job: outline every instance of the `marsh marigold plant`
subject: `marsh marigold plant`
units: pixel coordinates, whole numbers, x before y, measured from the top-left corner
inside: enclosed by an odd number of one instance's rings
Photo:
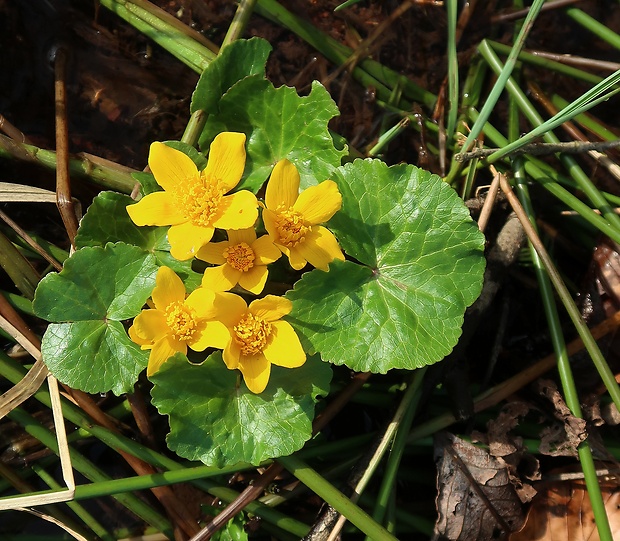
[[[291,266],[296,270],[302,269],[308,262],[315,267],[325,271],[334,259],[344,260],[344,256],[334,235],[321,224],[329,220],[342,207],[342,197],[335,182],[326,180],[299,193],[300,177],[296,167],[287,160],[281,160],[275,165],[266,189],[263,217],[265,227],[273,241],[288,258]]]
[[[160,142],[152,142],[148,162],[155,179],[164,191],[148,194],[137,203],[126,208],[134,224],[141,226],[171,226],[168,235],[172,256],[179,260],[186,260],[195,256],[199,249],[212,239],[215,228],[230,229],[242,229],[252,227],[258,217],[257,200],[253,192],[242,190],[226,196],[239,183],[245,167],[245,133],[224,132],[217,135],[211,145],[207,165],[203,171],[199,171],[189,156]]]
[[[162,364],[177,352],[187,354],[188,347],[196,351],[202,351],[210,346],[223,347],[225,343],[219,344],[214,341],[214,337],[222,334],[218,331],[221,326],[219,322],[213,320],[217,313],[214,303],[215,293],[207,289],[198,288],[187,297],[184,283],[169,267],[159,267],[156,278],[156,285],[152,292],[150,304],[152,308],[142,311],[135,319],[129,330],[129,337],[143,349],[150,350],[147,372],[149,376],[158,371]]]

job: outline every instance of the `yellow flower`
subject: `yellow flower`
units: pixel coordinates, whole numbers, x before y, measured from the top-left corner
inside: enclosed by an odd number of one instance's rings
[[[261,293],[265,285],[268,275],[267,265],[277,260],[282,254],[267,235],[257,239],[254,228],[227,231],[229,241],[208,243],[200,249],[196,255],[197,258],[218,266],[205,269],[202,281],[202,286],[216,291],[227,291],[238,284],[246,290],[257,295]]]
[[[258,216],[256,197],[251,191],[243,190],[230,195],[225,195],[239,183],[245,166],[245,133],[224,132],[219,134],[212,143],[206,168],[201,173],[187,155],[160,142],[153,142],[150,148],[149,165],[157,182],[165,191],[148,194],[136,204],[128,206],[127,210],[135,225],[171,226],[168,233],[172,257],[183,261],[192,258],[199,249],[211,240],[215,228],[230,229],[240,229],[252,227]]]
[[[317,225],[329,220],[342,206],[342,197],[335,182],[326,180],[299,193],[300,178],[296,167],[287,160],[281,160],[275,166],[266,188],[265,201],[266,207],[263,211],[264,225],[273,241],[288,258],[292,267],[297,270],[302,269],[308,262],[315,267],[327,271],[329,263],[335,259],[344,260],[344,256],[333,234],[323,226]]]
[[[242,298],[232,293],[215,293],[218,297],[217,303],[226,310],[220,310],[219,321],[226,326],[226,331],[220,335],[221,328],[214,328],[211,337],[214,342],[227,342],[223,349],[223,360],[230,370],[239,369],[249,390],[255,393],[261,393],[268,384],[272,364],[288,368],[295,368],[305,364],[306,356],[298,337],[291,325],[280,319],[291,311],[292,303],[287,299],[269,294],[261,299],[255,300],[248,306]]]
[[[135,319],[129,330],[129,337],[144,350],[151,349],[147,370],[149,376],[158,371],[162,364],[177,352],[187,354],[187,346],[196,351],[201,351],[210,346],[224,348],[225,342],[220,344],[212,337],[221,335],[222,324],[212,320],[217,314],[214,302],[216,293],[200,287],[186,297],[185,286],[179,277],[168,267],[160,267],[156,277],[156,285],[152,293],[151,309],[143,310]]]

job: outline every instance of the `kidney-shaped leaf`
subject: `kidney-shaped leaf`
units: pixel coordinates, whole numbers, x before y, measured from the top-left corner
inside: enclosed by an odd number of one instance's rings
[[[247,158],[244,181],[238,187],[257,191],[267,178],[276,162],[284,158],[295,164],[300,172],[302,188],[329,178],[335,167],[339,166],[345,152],[336,148],[327,127],[329,120],[338,114],[338,109],[326,90],[317,82],[313,83],[311,93],[305,97],[300,97],[293,88],[284,86],[276,88],[261,76],[255,75],[241,80],[224,95],[219,104],[219,113],[210,115],[199,142],[204,151],[217,134],[224,131],[244,132],[247,137]]]
[[[316,357],[310,357],[301,368],[287,369],[274,366],[268,386],[262,394],[253,394],[240,379],[238,372],[227,369],[222,360],[220,352],[216,352],[200,365],[192,365],[180,353],[168,360],[157,373],[150,377],[154,385],[152,392],[153,403],[161,414],[169,415],[171,433],[167,437],[168,447],[183,457],[219,467],[244,462],[256,465],[267,459],[287,455],[301,448],[311,435],[314,407],[317,396],[327,394],[332,371]]]
[[[36,315],[57,324],[49,326],[42,340],[42,353],[44,361],[50,370],[61,382],[88,392],[103,392],[111,390],[116,394],[130,391],[140,372],[147,364],[148,355],[129,340],[121,322],[137,315],[154,288],[157,268],[154,257],[140,248],[122,243],[109,244],[104,247],[89,247],[80,249],[67,260],[62,271],[46,276],[38,286],[33,304]]]
[[[379,160],[357,160],[338,169],[333,176],[343,196],[343,207],[328,223],[347,254],[361,263],[334,261],[328,273],[316,270],[306,274],[286,296],[293,301],[294,309],[287,318],[310,345],[310,349],[320,352],[324,360],[360,371],[385,372],[392,368],[412,369],[437,362],[449,353],[459,338],[465,309],[476,299],[481,290],[485,261],[483,255],[484,238],[470,217],[467,209],[454,191],[437,176],[410,165],[389,167]]]

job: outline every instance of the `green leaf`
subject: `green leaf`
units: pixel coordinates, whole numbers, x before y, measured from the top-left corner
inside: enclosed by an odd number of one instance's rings
[[[167,239],[168,227],[138,227],[131,220],[126,209],[127,205],[135,203],[129,196],[115,192],[107,191],[101,193],[96,197],[82,220],[75,240],[77,248],[103,246],[110,242],[115,242],[119,241],[136,246],[155,256],[158,265],[171,267],[185,282],[187,290],[191,291],[200,285],[202,275],[191,270],[191,261],[178,261],[169,254],[170,248]]]
[[[222,49],[220,53],[202,73],[192,97],[190,112],[193,113],[198,110],[202,110],[209,114],[218,112],[218,104],[222,96],[236,83],[247,76],[258,75],[265,77],[265,66],[271,47],[266,40],[256,37],[248,40],[237,40]]]
[[[43,338],[41,352],[46,365],[52,374],[61,382],[90,393],[97,393],[111,391],[117,395],[133,391],[133,385],[142,371],[148,365],[148,353],[130,340],[122,324],[117,321],[91,320],[68,323],[50,324]]]
[[[456,192],[437,176],[410,165],[389,166],[378,160],[357,160],[338,169],[333,176],[343,196],[343,207],[328,224],[349,256],[355,258],[360,264],[349,261],[331,263],[329,273],[317,270],[307,273],[286,296],[293,301],[293,310],[287,318],[295,328],[310,351],[319,351],[324,360],[356,370],[384,373],[391,368],[413,369],[439,361],[451,351],[459,338],[465,309],[480,295],[485,264],[483,253],[484,239]]]
[[[301,187],[304,188],[330,178],[335,167],[339,166],[346,151],[337,149],[327,127],[329,120],[338,114],[338,109],[324,87],[315,81],[309,96],[300,97],[293,88],[283,86],[276,89],[270,82],[259,76],[253,76],[242,80],[230,89],[220,100],[219,113],[210,115],[199,141],[202,150],[206,149],[217,134],[224,131],[244,132],[247,137],[247,157],[244,179],[238,187],[257,191],[270,174],[273,167],[279,160],[286,158],[297,166],[301,177]]]
[[[119,242],[101,247],[85,247],[74,253],[66,262],[61,272],[47,275],[40,283],[36,291],[33,308],[37,316],[59,324],[50,325],[43,338],[42,347],[43,358],[50,371],[62,382],[87,392],[101,392],[112,390],[115,394],[130,391],[140,372],[147,364],[148,356],[129,340],[121,322],[138,314],[154,288],[157,268],[154,257],[140,248]]]
[[[273,366],[270,381],[265,391],[258,395],[250,392],[240,378],[239,372],[228,370],[222,360],[220,352],[216,352],[199,365],[190,364],[183,355],[177,354],[166,362],[159,371],[150,378],[154,385],[152,392],[153,403],[161,414],[168,414],[171,431],[167,439],[168,447],[184,458],[202,461],[206,464],[221,467],[242,462],[257,465],[267,459],[290,454],[302,447],[311,435],[316,396],[327,394],[331,377],[330,366],[311,356],[301,368],[287,369]]]

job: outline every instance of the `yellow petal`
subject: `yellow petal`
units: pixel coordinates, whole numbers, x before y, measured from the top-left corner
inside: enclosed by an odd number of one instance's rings
[[[154,344],[158,340],[165,336],[170,332],[166,322],[165,314],[158,310],[144,310],[134,318],[133,326],[129,329],[130,335],[133,341],[140,345]]]
[[[204,273],[202,281],[202,287],[214,291],[219,291],[223,292],[228,291],[238,284],[239,279],[243,273],[226,264],[215,267],[207,268]]]
[[[215,295],[215,305],[218,312],[217,320],[222,322],[230,329],[238,323],[247,310],[247,304],[243,298],[233,293],[221,293],[217,292]]]
[[[267,295],[263,298],[252,301],[248,308],[249,312],[264,320],[272,322],[277,320],[292,311],[292,302],[289,300],[283,297],[272,295]]]
[[[209,226],[201,227],[188,222],[183,224],[172,226],[168,232],[168,238],[171,248],[170,253],[176,259],[181,261],[190,259],[195,256],[199,249],[210,241],[214,232],[214,228]]]
[[[237,369],[239,365],[240,355],[240,349],[234,340],[230,339],[228,343],[224,349],[222,355],[224,362],[228,369],[232,370]]]
[[[190,348],[196,351],[202,351],[208,347],[223,349],[226,347],[231,340],[231,336],[227,327],[222,323],[218,321],[203,322],[200,329],[195,334],[192,341],[188,344]]]
[[[256,295],[260,294],[263,290],[268,276],[268,268],[264,265],[256,266],[245,272],[241,272],[237,283],[244,289]]]
[[[288,368],[295,368],[304,364],[306,360],[306,355],[302,347],[299,339],[296,333],[290,324],[285,321],[277,321],[272,323],[272,338],[262,351],[268,361],[276,365]]]
[[[249,390],[256,394],[261,393],[266,387],[269,380],[271,368],[271,363],[267,360],[263,354],[259,354],[249,357],[241,356],[238,367],[242,374],[245,382]]]
[[[284,209],[288,209],[293,206],[299,194],[300,177],[296,167],[286,159],[282,159],[276,164],[272,172],[266,188],[265,199],[265,203],[268,209],[275,210],[282,205]]]
[[[196,166],[189,156],[160,142],[155,142],[151,144],[148,162],[151,170],[158,184],[165,190],[172,191],[178,186],[184,185],[188,179],[194,178],[197,179],[199,174]]]
[[[156,278],[156,284],[151,296],[156,309],[163,311],[171,304],[175,302],[184,301],[186,292],[185,287],[182,281],[170,267],[161,266],[158,270]]]
[[[258,202],[255,195],[251,192],[247,190],[240,190],[240,191],[230,195],[222,197],[218,211],[219,216],[213,223],[214,227],[227,230],[252,228],[258,217]]]
[[[279,240],[279,236],[278,231],[275,224],[276,213],[268,209],[264,209],[262,212],[262,217],[264,225],[269,237],[272,241],[277,243]]]
[[[244,133],[228,132],[224,132],[217,135],[211,144],[206,168],[203,172],[203,176],[210,180],[216,180],[220,182],[226,193],[235,187],[239,182],[242,176],[245,166],[246,155],[245,146],[246,137]]]
[[[231,245],[235,245],[244,242],[249,245],[252,245],[256,240],[256,232],[254,227],[251,227],[243,229],[231,230],[227,231],[228,238]]]
[[[226,260],[223,254],[225,250],[232,244],[228,241],[222,241],[220,242],[210,242],[201,247],[199,251],[196,254],[196,258],[214,265],[220,265],[225,264]]]
[[[340,247],[337,241],[332,233],[324,227],[320,226],[318,227],[313,227],[311,232],[306,237],[305,241],[295,247],[301,256],[307,260],[312,266],[328,272],[328,264],[335,259],[344,261],[344,256]]]
[[[301,243],[294,247],[285,251],[283,248],[283,252],[287,255],[289,259],[289,263],[294,270],[300,270],[304,268],[307,264],[307,260],[304,256],[300,250],[300,247],[306,242]]]
[[[156,342],[151,350],[147,367],[147,376],[150,376],[156,373],[165,362],[176,353],[180,352],[186,355],[187,351],[187,347],[185,343],[176,340],[168,336],[162,338]]]
[[[127,206],[127,211],[131,219],[136,225],[141,226],[151,225],[152,226],[162,226],[179,224],[188,220],[176,207],[176,204],[171,194],[166,192],[154,192],[143,197],[138,203]]]
[[[264,235],[252,243],[251,247],[255,254],[256,259],[254,261],[254,265],[266,265],[275,261],[281,257],[281,251],[273,242],[269,235]]]
[[[201,319],[214,319],[219,313],[219,311],[215,304],[215,293],[211,290],[200,287],[191,293],[185,301],[185,305],[191,308],[195,311],[197,317]]]
[[[329,220],[342,206],[342,197],[335,182],[330,180],[326,180],[318,185],[310,187],[302,192],[294,205],[294,209],[302,214],[306,222],[312,225],[320,224]]]

